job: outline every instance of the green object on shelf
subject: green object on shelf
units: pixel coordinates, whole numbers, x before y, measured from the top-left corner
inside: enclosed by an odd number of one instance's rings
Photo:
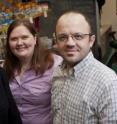
[[[115,51],[115,49],[111,47],[109,47],[106,54],[104,56],[102,60],[102,61],[105,65],[109,65],[110,62],[113,55],[114,55]]]
[[[109,47],[106,54],[104,56],[102,60],[103,63],[108,66],[111,64],[112,66],[113,62],[111,61],[113,56],[114,56],[117,51],[117,40],[113,40],[111,41],[110,42]]]
[[[113,63],[115,64],[112,64],[112,68],[117,74],[117,63]]]
[[[114,40],[110,42],[110,46],[113,48],[117,49],[117,40]]]

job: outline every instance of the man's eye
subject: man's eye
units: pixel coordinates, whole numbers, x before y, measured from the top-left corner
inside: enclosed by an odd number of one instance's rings
[[[77,40],[81,40],[83,37],[83,36],[79,34],[76,34],[72,36]]]
[[[59,39],[57,40],[62,41],[66,41],[68,39],[67,36],[61,36],[57,38]]]

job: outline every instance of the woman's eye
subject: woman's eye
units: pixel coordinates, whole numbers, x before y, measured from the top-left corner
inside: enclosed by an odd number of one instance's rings
[[[28,38],[28,36],[22,36],[23,41],[24,40]]]
[[[17,38],[11,38],[10,41],[17,41]]]

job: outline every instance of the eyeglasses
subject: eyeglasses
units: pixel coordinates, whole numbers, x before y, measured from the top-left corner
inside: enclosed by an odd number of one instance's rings
[[[66,34],[60,34],[56,36],[58,42],[67,42],[70,36],[74,41],[80,41],[84,39],[86,35],[92,36],[91,35],[93,34],[88,33],[90,34],[77,33],[73,33],[75,34],[68,34],[70,35]]]

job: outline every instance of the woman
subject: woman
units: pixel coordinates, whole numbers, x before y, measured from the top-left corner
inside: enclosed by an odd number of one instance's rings
[[[40,43],[38,39],[37,40],[37,35],[34,27],[33,24],[31,24],[29,20],[16,20],[9,26],[7,34],[6,53],[5,69],[9,77],[10,86],[20,112],[23,123],[24,124],[52,124],[51,105],[50,107],[51,96],[51,92],[50,94],[51,87],[50,83],[52,76],[53,69],[54,65],[53,54],[51,54],[49,50],[42,48]]]
[[[0,69],[0,124],[22,124],[20,117],[20,115],[17,108],[11,93],[8,82],[5,72],[1,67]]]

